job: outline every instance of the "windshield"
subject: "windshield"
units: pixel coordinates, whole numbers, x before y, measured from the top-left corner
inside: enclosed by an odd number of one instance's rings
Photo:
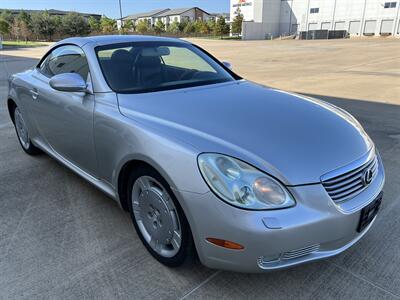
[[[221,64],[193,45],[181,43],[167,42],[135,42],[133,43],[115,44],[97,47],[96,51],[99,62],[105,78],[109,85],[115,92],[122,93],[138,93],[173,89],[218,83],[236,80],[235,75],[226,70]]]

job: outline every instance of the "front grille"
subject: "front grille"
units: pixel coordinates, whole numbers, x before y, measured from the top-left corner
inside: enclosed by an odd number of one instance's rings
[[[320,245],[319,244],[315,244],[304,248],[293,250],[283,253],[281,257],[281,260],[289,260],[304,256],[308,255],[319,250]]]
[[[354,197],[363,191],[368,186],[370,182],[369,183],[364,180],[364,178],[366,171],[371,170],[371,182],[377,174],[378,166],[377,156],[374,156],[374,158],[359,167],[345,173],[332,178],[327,179],[322,181],[323,186],[333,201],[338,202],[342,202],[350,199]]]

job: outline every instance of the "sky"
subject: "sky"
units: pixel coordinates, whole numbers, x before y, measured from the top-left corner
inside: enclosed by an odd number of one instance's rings
[[[115,18],[119,17],[119,5],[118,0],[0,0],[0,8],[17,9],[38,9],[36,10],[49,9],[70,10],[80,12],[101,14],[110,17]],[[121,0],[122,4],[123,16],[160,8],[181,8],[197,6],[210,13],[214,13],[229,12],[229,6],[230,0],[173,0],[169,1],[165,0]]]

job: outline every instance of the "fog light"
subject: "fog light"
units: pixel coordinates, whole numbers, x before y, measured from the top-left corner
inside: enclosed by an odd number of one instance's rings
[[[213,238],[206,238],[207,241],[213,244],[221,247],[230,249],[235,250],[240,250],[244,249],[244,246],[234,242],[221,239]]]

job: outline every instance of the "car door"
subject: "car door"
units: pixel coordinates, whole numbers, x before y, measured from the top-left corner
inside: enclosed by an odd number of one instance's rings
[[[90,75],[88,63],[83,50],[77,46],[73,45],[64,45],[56,48],[45,57],[33,74],[34,82],[34,87],[31,93],[32,99],[31,108],[36,124],[37,129],[42,137],[53,150],[67,160],[91,175],[95,175],[97,170],[97,163],[94,145],[93,132],[94,95],[81,92],[64,92],[53,89],[49,84],[51,77],[63,73],[78,73],[90,83]]]

